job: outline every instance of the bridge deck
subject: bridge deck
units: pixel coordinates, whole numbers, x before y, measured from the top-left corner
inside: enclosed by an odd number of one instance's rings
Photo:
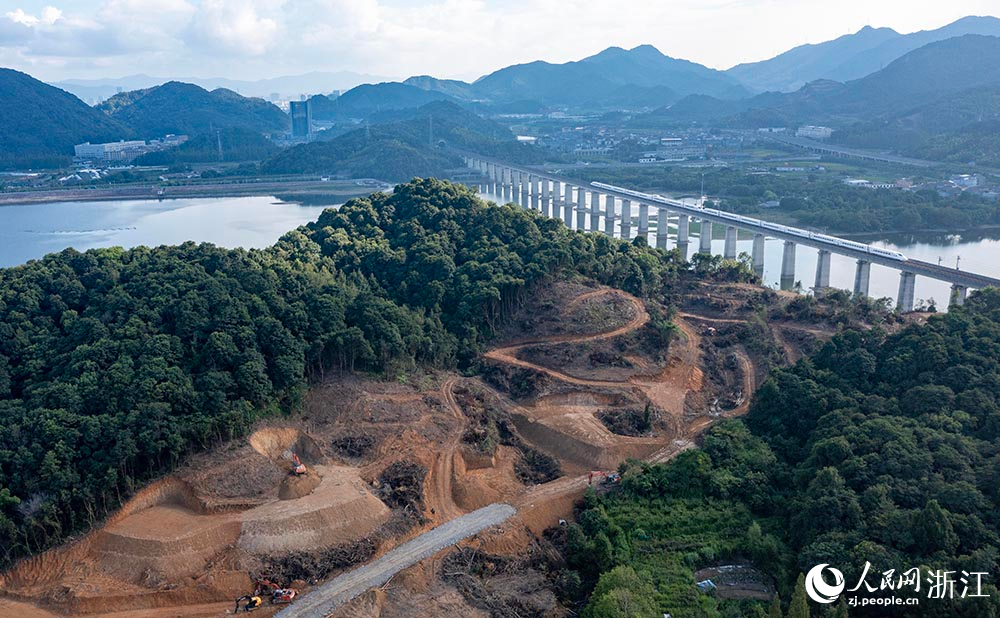
[[[735,222],[727,218],[666,198],[638,199],[634,196],[606,188],[596,189],[599,193],[663,208],[676,214],[682,214],[719,224],[819,249],[930,278],[969,288],[1000,287],[1000,279],[986,275],[949,268],[918,260],[910,259],[902,261],[864,252],[820,239],[813,239],[801,236],[809,231],[789,227],[790,233],[766,227],[763,220],[747,217],[753,221],[747,223]],[[565,176],[527,167],[518,167],[470,153],[462,153],[467,156],[515,171],[577,187],[585,187],[588,192],[595,189],[576,180]]]

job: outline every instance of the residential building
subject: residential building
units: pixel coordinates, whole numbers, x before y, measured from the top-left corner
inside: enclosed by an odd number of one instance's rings
[[[796,132],[796,137],[800,137],[812,139],[829,139],[832,135],[833,129],[821,126],[806,125],[798,128]]]

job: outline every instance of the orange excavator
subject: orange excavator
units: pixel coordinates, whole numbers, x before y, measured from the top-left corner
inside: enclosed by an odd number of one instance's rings
[[[271,595],[270,599],[272,604],[280,604],[291,603],[297,594],[297,590],[290,588],[282,587],[267,579],[261,579],[257,581],[255,596],[259,596],[266,593]]]
[[[590,472],[588,475],[588,486],[592,485],[595,479],[600,479],[603,485],[610,485],[619,483],[621,479],[621,475],[617,472],[596,470]]]
[[[292,454],[293,466],[291,471],[293,475],[298,476],[307,474],[307,467],[302,463],[297,454],[293,452]]]

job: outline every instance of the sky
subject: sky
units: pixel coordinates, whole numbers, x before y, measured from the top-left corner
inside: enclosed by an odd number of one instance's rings
[[[665,54],[724,69],[739,63],[766,59],[800,44],[826,41],[870,25],[890,27],[903,33],[939,27],[967,15],[1000,15],[998,0],[659,0],[131,0],[0,0],[0,65],[21,70],[48,81],[72,78],[118,77],[140,73],[164,77],[221,77],[256,79],[316,71],[351,71],[395,78],[424,74],[471,79],[511,64],[539,60],[562,62],[582,58],[611,46],[654,45]]]

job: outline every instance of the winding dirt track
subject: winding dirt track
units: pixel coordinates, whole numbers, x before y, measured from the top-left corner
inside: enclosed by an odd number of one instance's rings
[[[575,335],[560,335],[520,341],[512,345],[492,350],[484,354],[484,358],[540,372],[558,380],[575,385],[600,387],[620,386],[624,383],[617,381],[592,380],[577,378],[549,368],[517,358],[517,353],[525,347],[533,345],[565,343],[578,343],[611,339],[639,329],[649,322],[649,316],[644,305],[638,298],[621,291],[610,289],[600,289],[577,297],[571,302],[571,306],[590,298],[603,295],[617,294],[627,299],[634,306],[635,314],[629,322],[619,328],[595,334]]]
[[[454,473],[454,458],[463,432],[461,428],[452,435],[444,449],[436,454],[433,464],[429,469],[425,482],[427,505],[432,512],[432,518],[436,521],[446,521],[461,516],[465,512],[455,504],[453,497],[452,484]],[[441,388],[441,396],[450,412],[464,427],[465,417],[454,396],[454,388],[458,380],[455,376],[443,381]]]

